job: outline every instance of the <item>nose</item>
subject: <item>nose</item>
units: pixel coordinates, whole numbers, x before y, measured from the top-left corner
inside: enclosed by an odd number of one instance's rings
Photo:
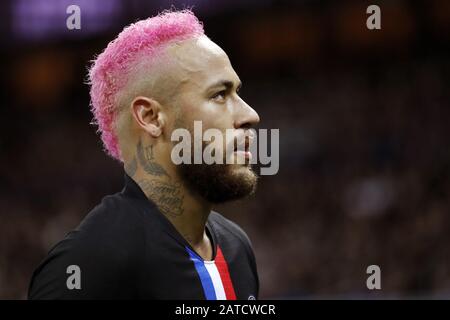
[[[244,128],[250,128],[256,126],[260,121],[260,119],[258,113],[243,100],[239,97],[238,98],[238,102],[236,108],[234,125],[235,129]]]

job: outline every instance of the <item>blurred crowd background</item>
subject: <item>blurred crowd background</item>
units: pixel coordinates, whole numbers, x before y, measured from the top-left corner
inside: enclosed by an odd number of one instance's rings
[[[169,8],[172,3],[177,8],[191,7],[204,23],[207,35],[224,48],[243,82],[242,96],[261,116],[260,128],[280,128],[280,169],[278,175],[261,177],[258,192],[249,199],[220,206],[219,211],[242,226],[252,239],[257,259],[261,284],[261,298],[359,298],[450,297],[450,106],[449,102],[450,54],[450,0],[409,1],[217,0],[212,1],[114,0],[10,0],[0,2],[0,102],[0,299],[25,299],[31,273],[53,245],[78,224],[103,196],[120,191],[123,184],[123,170],[120,164],[104,154],[90,114],[86,70],[89,63],[125,25]],[[369,291],[366,286],[366,267],[373,264],[380,266],[382,290]],[[375,3],[381,7],[381,30],[368,30],[366,7]],[[66,7],[75,3],[81,8],[81,30],[68,30]]]

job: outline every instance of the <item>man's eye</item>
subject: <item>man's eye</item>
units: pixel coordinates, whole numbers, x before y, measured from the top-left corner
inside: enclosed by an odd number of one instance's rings
[[[225,99],[226,95],[226,90],[222,90],[216,93],[212,96],[212,99],[217,100],[221,100]]]

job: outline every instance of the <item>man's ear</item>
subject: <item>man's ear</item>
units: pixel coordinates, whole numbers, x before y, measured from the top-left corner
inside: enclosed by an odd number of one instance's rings
[[[159,137],[162,133],[163,128],[165,123],[161,105],[155,100],[147,97],[139,96],[134,99],[131,103],[131,112],[135,120],[139,126],[155,138]]]

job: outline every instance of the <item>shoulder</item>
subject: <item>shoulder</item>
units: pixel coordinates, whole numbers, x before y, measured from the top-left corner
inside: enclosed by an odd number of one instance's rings
[[[67,234],[65,238],[54,246],[33,274],[30,285],[29,298],[45,299],[72,298],[77,299],[119,297],[123,294],[128,294],[126,283],[134,282],[130,278],[135,273],[133,269],[140,258],[139,250],[141,250],[143,234],[139,206],[135,206],[134,201],[124,198],[120,193],[104,197],[100,203],[90,211],[77,228]],[[71,266],[76,266],[81,272],[81,280],[82,290],[68,290],[66,284]]]
[[[125,197],[120,193],[117,194],[105,196],[100,203],[91,210],[75,230],[83,236],[88,236],[99,238],[105,238],[105,240],[109,240],[111,236],[121,237],[136,236],[136,231],[142,227],[142,212],[139,198],[136,199]]]
[[[77,227],[69,234],[65,238],[71,245],[71,249],[89,252],[95,250],[99,255],[106,254],[111,258],[115,257],[119,258],[134,252],[131,249],[141,242],[143,235],[143,231],[142,216],[139,210],[139,206],[134,199],[127,199],[117,192],[117,194],[105,196],[85,217]]]
[[[143,209],[145,205],[141,199],[128,197],[124,196],[122,192],[102,197],[101,202],[92,209],[81,222],[75,230],[68,234],[62,243],[66,242],[70,244],[69,248],[77,252],[95,253],[96,259],[130,260],[134,254],[138,254],[144,242],[145,225],[143,219],[145,212]],[[149,219],[147,215],[145,219],[147,223]]]

